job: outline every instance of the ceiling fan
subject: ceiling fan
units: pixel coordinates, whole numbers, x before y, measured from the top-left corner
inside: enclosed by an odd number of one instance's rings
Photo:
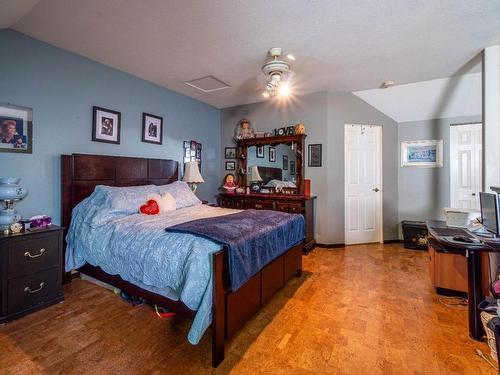
[[[260,68],[267,78],[265,88],[262,94],[265,98],[273,97],[278,98],[285,97],[290,94],[290,86],[293,73],[289,63],[281,59],[282,52],[282,48],[278,47],[273,47],[268,52],[270,59]],[[295,61],[295,57],[290,54],[286,56],[288,60]]]

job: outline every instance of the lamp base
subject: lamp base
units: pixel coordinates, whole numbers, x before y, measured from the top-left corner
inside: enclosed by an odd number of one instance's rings
[[[194,193],[196,192],[197,188],[197,183],[188,183],[188,184],[193,192]]]

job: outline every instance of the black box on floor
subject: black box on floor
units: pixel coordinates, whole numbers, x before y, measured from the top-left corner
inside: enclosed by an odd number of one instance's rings
[[[402,226],[404,242],[404,247],[411,249],[428,250],[427,240],[428,234],[427,228],[424,222],[418,221],[410,221],[406,220],[402,222]]]

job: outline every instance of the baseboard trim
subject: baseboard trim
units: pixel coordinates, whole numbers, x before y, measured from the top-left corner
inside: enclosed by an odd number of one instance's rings
[[[398,239],[395,239],[391,240],[384,240],[383,243],[385,244],[389,244],[402,243],[405,241]]]
[[[332,244],[316,243],[315,247],[328,248],[339,248],[347,246],[343,243],[337,244]]]

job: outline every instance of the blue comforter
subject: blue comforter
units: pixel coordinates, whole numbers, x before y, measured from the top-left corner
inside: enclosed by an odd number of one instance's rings
[[[266,265],[282,254],[291,247],[301,242],[304,237],[304,219],[302,215],[285,213],[276,211],[268,211],[246,210],[234,214],[190,221],[166,228],[166,232],[179,233],[188,233],[204,237],[219,243],[228,249],[231,286],[233,291],[237,290],[249,279]]]

